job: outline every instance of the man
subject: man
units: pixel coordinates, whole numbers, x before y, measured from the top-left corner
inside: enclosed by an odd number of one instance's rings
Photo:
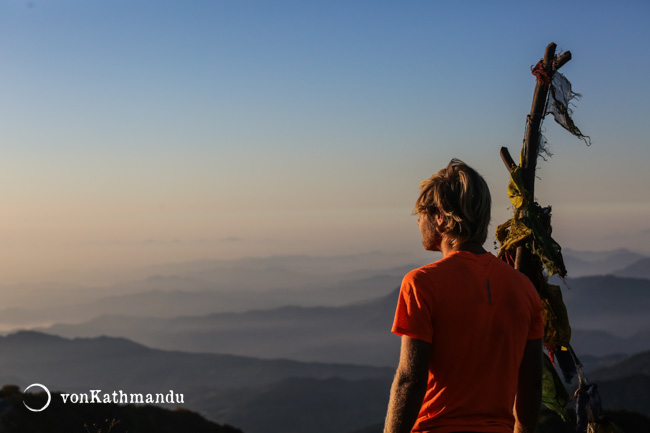
[[[486,239],[490,216],[491,198],[486,182],[479,174],[460,160],[453,159],[448,166],[421,184],[421,192],[414,208],[425,249],[442,252],[443,258],[408,273],[402,283],[392,331],[402,337],[400,360],[392,387],[384,433],[429,432],[441,433],[462,432],[476,432],[531,433],[535,431],[541,403],[542,346],[543,329],[540,298],[528,278],[487,252],[482,246]]]

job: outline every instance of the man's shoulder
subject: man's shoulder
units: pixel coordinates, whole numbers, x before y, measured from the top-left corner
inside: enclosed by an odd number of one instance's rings
[[[406,274],[404,278],[406,280],[413,280],[428,279],[440,272],[444,272],[444,267],[443,263],[441,263],[445,261],[441,259],[437,261],[421,266],[417,268],[413,269]]]

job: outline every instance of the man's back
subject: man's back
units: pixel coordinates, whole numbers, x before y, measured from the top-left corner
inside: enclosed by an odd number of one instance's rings
[[[544,335],[540,317],[541,305],[538,295],[527,278],[490,254],[474,254],[464,251],[457,251],[436,262],[411,271],[403,280],[393,332],[432,344],[427,391],[418,420],[413,431],[430,431],[449,432],[465,430],[511,432],[514,424],[512,409],[517,388],[517,374],[527,340],[540,338]]]

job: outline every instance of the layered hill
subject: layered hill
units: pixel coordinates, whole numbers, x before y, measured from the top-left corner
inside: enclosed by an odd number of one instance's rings
[[[633,355],[611,366],[593,371],[588,375],[591,380],[597,382],[603,399],[603,403],[606,407],[623,408],[641,413],[650,417],[650,351]]]
[[[333,431],[332,427],[345,431],[363,426],[366,421],[379,422],[384,414],[394,369],[342,364],[307,363],[285,360],[265,360],[227,355],[174,352],[151,349],[124,339],[116,338],[69,339],[33,332],[19,332],[0,339],[0,383],[17,385],[20,390],[33,383],[45,384],[51,392],[88,393],[92,390],[101,390],[101,394],[122,391],[126,393],[166,393],[171,390],[184,396],[180,408],[197,411],[212,421],[241,427],[246,433],[297,433],[301,432],[326,433]],[[134,429],[128,431],[159,431],[154,429]],[[175,431],[195,431],[185,429]]]
[[[305,306],[341,306],[386,294],[399,285],[402,277],[412,266],[393,268],[381,273],[357,272],[339,277],[344,280],[325,286],[322,277],[315,276],[313,283],[309,282],[310,275],[302,275],[300,281],[287,282],[288,287],[277,287],[278,282],[269,283],[269,287],[259,288],[259,282],[248,287],[228,286],[191,277],[163,276],[153,276],[141,281],[123,283],[97,289],[87,289],[86,292],[96,293],[96,299],[89,299],[89,293],[63,295],[57,302],[41,307],[38,302],[28,307],[11,307],[0,309],[0,326],[13,328],[41,326],[59,322],[77,322],[86,321],[104,315],[142,316],[156,318],[171,318],[186,315],[202,315],[225,312],[245,312],[253,309],[272,308],[288,305]],[[279,271],[262,273],[272,280],[277,273],[288,273]],[[262,277],[246,276],[253,282]],[[250,274],[250,270],[242,268],[239,272]]]
[[[562,252],[567,270],[570,278],[575,278],[587,276],[614,274],[623,269],[647,258],[645,255],[625,249],[620,249],[605,251],[580,251],[564,248]],[[619,275],[622,276],[634,276],[632,275]]]
[[[614,275],[619,276],[637,278],[641,278],[650,279],[650,258],[643,258],[613,273]]]
[[[155,350],[125,339],[104,337],[68,339],[30,331],[23,331],[0,338],[0,381],[24,386],[35,382],[44,383],[52,390],[87,391],[89,386],[104,389],[120,389],[142,392],[163,392],[172,389],[178,392],[192,391],[197,388],[226,388],[266,385],[291,377],[327,378],[336,377],[353,380],[383,377],[391,374],[391,369],[339,364],[309,363],[278,359],[264,360],[240,356]]]
[[[107,315],[79,324],[61,324],[45,328],[46,332],[69,337],[110,335],[125,337],[153,347],[183,351],[226,353],[264,358],[287,358],[305,361],[339,362],[381,366],[395,366],[398,358],[399,342],[390,332],[397,298],[396,288],[392,293],[372,300],[339,307],[285,307],[236,313],[222,313],[199,316],[186,316],[169,319]],[[650,280],[604,276],[571,279],[563,292],[574,331],[573,346],[581,354],[602,356],[619,353],[629,354],[650,349],[650,315]]]

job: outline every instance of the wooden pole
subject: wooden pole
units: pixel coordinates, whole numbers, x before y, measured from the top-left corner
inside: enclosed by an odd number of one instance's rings
[[[555,55],[557,45],[552,42],[546,48],[544,56],[533,70],[533,74],[537,77],[530,114],[527,117],[527,125],[521,160],[523,186],[528,196],[527,203],[532,204],[535,200],[535,174],[540,145],[541,134],[540,130],[543,119],[545,115],[549,89],[555,72],[571,59],[571,53],[567,51],[559,56]],[[541,286],[541,263],[537,263],[529,249],[519,246],[516,251],[515,268],[526,274],[539,290]],[[517,166],[506,147],[502,147],[501,156],[509,173]],[[526,208],[520,210],[520,216],[524,215]]]
[[[567,51],[559,56],[555,56],[556,46],[554,42],[547,46],[543,59],[533,68],[533,74],[537,77],[531,111],[527,118],[527,126],[519,168],[506,147],[501,148],[501,157],[508,171],[512,173],[515,169],[519,169],[521,176],[519,187],[526,196],[523,207],[515,210],[515,217],[522,218],[527,217],[529,221],[524,221],[524,225],[531,220],[535,222],[536,230],[546,229],[550,235],[550,216],[546,209],[541,209],[534,199],[535,173],[540,144],[541,135],[540,128],[546,113],[548,93],[552,88],[553,77],[559,68],[571,60],[571,53]],[[541,293],[546,283],[541,260],[522,242],[516,245],[514,261],[514,267],[526,275]],[[580,363],[567,340],[560,343],[567,346],[575,368],[579,372],[580,386],[575,395],[588,395],[593,391],[594,395],[599,399],[597,391],[588,384],[582,372]],[[567,359],[558,355],[564,348],[555,346],[560,342],[548,341],[547,348],[550,354],[557,353],[557,360],[563,371],[567,371],[571,368],[566,364]],[[589,419],[589,431],[593,428],[593,423],[598,424],[602,423],[600,419]],[[576,411],[587,410],[588,405],[581,404]],[[508,262],[512,262],[511,249],[507,257]],[[562,276],[566,273],[563,269]],[[619,430],[614,426],[613,430]]]
[[[571,59],[571,53],[568,51],[559,56],[555,57],[556,44],[552,42],[546,48],[544,57],[541,64],[541,70],[538,72],[531,110],[529,115],[524,146],[524,158],[522,162],[524,184],[524,188],[528,191],[530,202],[534,202],[535,173],[541,136],[540,131],[541,124],[545,115],[546,103],[551,82],[556,71]]]
[[[524,187],[528,193],[530,202],[534,201],[534,189],[536,165],[539,152],[540,130],[541,125],[545,112],[547,97],[553,72],[552,68],[552,64],[555,57],[556,44],[552,43],[547,46],[542,64],[541,78],[538,76],[533,97],[531,111],[527,120],[527,125],[522,162]]]

